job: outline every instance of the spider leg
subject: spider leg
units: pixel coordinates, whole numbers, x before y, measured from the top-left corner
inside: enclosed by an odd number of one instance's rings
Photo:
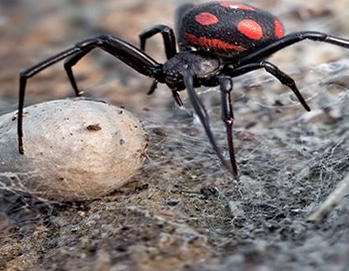
[[[176,39],[173,30],[169,27],[165,25],[160,24],[152,27],[139,34],[140,44],[140,49],[145,52],[146,42],[147,40],[153,36],[159,33],[162,35],[165,50],[166,58],[169,59],[173,57],[177,53],[176,46]],[[152,84],[147,94],[147,95],[151,95],[155,90],[157,87],[158,81],[155,79]]]
[[[83,91],[80,91],[78,88],[73,72],[72,67],[82,58],[90,52],[93,48],[91,48],[88,50],[82,51],[66,59],[64,63],[64,68],[68,77],[72,87],[74,90],[77,97],[81,96],[83,93]]]
[[[130,44],[122,40],[110,35],[102,35],[95,38],[82,41],[76,44],[75,46],[45,60],[20,73],[19,84],[19,100],[18,109],[17,128],[19,153],[24,155],[23,140],[23,111],[26,86],[27,80],[48,67],[68,57],[72,57],[66,62],[65,66],[68,76],[76,94],[81,95],[76,86],[75,88],[74,88],[75,80],[72,74],[71,67],[76,64],[79,60],[94,48],[99,48],[107,52],[142,74],[151,77],[158,79],[162,79],[161,68],[162,70],[162,65],[158,63],[142,51]]]
[[[24,155],[23,140],[23,130],[22,126],[23,120],[23,113],[25,94],[27,79],[33,76],[39,72],[61,60],[65,58],[78,52],[79,48],[74,47],[61,52],[61,53],[35,65],[21,73],[20,72],[19,87],[19,99],[18,108],[17,127],[18,143],[19,153]]]
[[[298,32],[295,32],[287,35],[271,44],[268,45],[254,52],[247,55],[236,61],[236,59],[234,65],[236,67],[240,66],[256,61],[267,58],[274,53],[284,48],[296,43],[307,39],[308,40],[323,42],[336,45],[342,47],[349,49],[349,40],[342,38],[330,35],[325,33],[313,31],[302,31]]]
[[[221,92],[222,115],[222,119],[225,124],[226,128],[228,146],[230,158],[231,165],[234,176],[237,176],[238,171],[237,170],[234,147],[233,137],[233,133],[232,129],[233,129],[234,116],[231,97],[231,93],[233,89],[233,82],[232,78],[225,76],[219,76],[219,80]]]
[[[185,40],[183,36],[181,23],[182,23],[183,20],[182,20],[187,11],[188,11],[195,6],[195,5],[191,3],[187,3],[180,6],[176,9],[175,16],[175,27],[178,43],[178,44],[180,51],[186,51],[190,49],[190,47]]]
[[[279,80],[283,85],[285,85],[291,89],[305,109],[305,110],[310,111],[310,108],[296,86],[295,81],[288,75],[282,71],[272,63],[262,60],[263,61],[252,63],[251,63],[241,66],[237,68],[230,66],[225,67],[223,73],[228,75],[232,77],[236,77],[243,74],[262,68],[263,68],[269,73]]]
[[[213,149],[218,157],[220,161],[229,171],[235,178],[236,173],[231,166],[227,163],[222,154],[214,138],[209,122],[209,117],[205,108],[202,102],[199,98],[195,91],[194,86],[194,73],[190,69],[186,69],[183,75],[184,84],[187,90],[189,98],[194,110],[203,126],[210,143]]]
[[[156,89],[159,82],[158,79],[154,79],[152,84],[150,88],[147,93],[147,95],[150,95],[154,93],[155,89]]]
[[[173,29],[165,25],[160,24],[152,27],[146,30],[139,35],[140,43],[140,49],[144,51],[145,51],[146,41],[153,36],[159,33],[162,35],[164,44],[165,51],[167,59],[171,58],[177,53],[176,48],[176,41]]]
[[[178,106],[181,107],[183,106],[183,103],[181,98],[177,90],[172,90],[172,96]]]

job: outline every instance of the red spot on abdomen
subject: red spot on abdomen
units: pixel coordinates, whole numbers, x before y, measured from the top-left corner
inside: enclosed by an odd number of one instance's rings
[[[255,9],[249,6],[238,3],[230,2],[220,2],[220,5],[227,8],[234,9],[252,10],[253,10]]]
[[[247,37],[254,40],[260,40],[262,37],[263,39],[263,30],[261,26],[255,21],[250,19],[244,19],[238,23],[238,31]]]
[[[206,12],[203,12],[195,16],[195,20],[202,25],[206,26],[217,23],[219,20],[216,16],[210,13]]]
[[[284,35],[284,30],[282,25],[278,20],[274,20],[275,34],[275,36],[279,39],[283,37]]]
[[[192,45],[196,45],[203,48],[209,48],[223,50],[231,50],[239,52],[246,50],[244,47],[237,45],[227,43],[219,39],[212,39],[204,37],[197,37],[192,34],[186,33],[185,32],[184,37],[188,42],[188,43]]]

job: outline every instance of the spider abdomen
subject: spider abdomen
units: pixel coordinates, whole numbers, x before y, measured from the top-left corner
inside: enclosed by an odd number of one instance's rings
[[[206,50],[225,57],[233,57],[242,53],[249,53],[275,41],[284,36],[284,30],[280,21],[272,14],[260,9],[255,8],[249,5],[228,1],[220,2],[216,1],[198,5],[189,10],[182,19],[180,33],[188,45],[200,50]]]

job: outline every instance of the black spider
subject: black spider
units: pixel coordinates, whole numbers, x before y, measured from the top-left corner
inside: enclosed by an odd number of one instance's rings
[[[63,65],[77,97],[81,95],[72,72],[72,67],[95,47],[107,52],[142,74],[154,79],[148,94],[153,93],[158,83],[164,83],[171,89],[173,98],[179,106],[183,106],[178,92],[186,89],[191,103],[203,126],[210,142],[221,163],[236,177],[237,169],[234,152],[232,128],[234,118],[231,99],[231,94],[233,87],[233,78],[257,69],[263,68],[292,90],[306,110],[311,110],[298,90],[294,80],[271,63],[264,60],[270,55],[286,47],[306,39],[324,42],[344,47],[349,49],[349,40],[344,39],[319,32],[307,31],[295,32],[284,36],[282,24],[276,17],[267,12],[248,5],[228,1],[222,2],[215,1],[195,6],[191,4],[186,4],[178,8],[176,14],[176,27],[179,51],[177,52],[176,38],[172,29],[165,25],[157,25],[140,34],[140,49],[116,37],[109,35],[103,35],[77,43],[74,47],[68,49],[31,67],[20,74],[18,121],[18,136],[19,152],[24,155],[22,124],[25,93],[27,79],[57,62],[67,58]],[[222,111],[222,119],[225,124],[230,158],[230,164],[225,160],[217,145],[209,125],[209,118],[204,106],[194,89],[201,86],[219,86],[221,91]],[[167,59],[166,63],[160,64],[144,52],[147,39],[159,33],[162,35]]]

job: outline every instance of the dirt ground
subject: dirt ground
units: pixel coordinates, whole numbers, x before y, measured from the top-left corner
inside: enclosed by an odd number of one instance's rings
[[[330,271],[349,270],[349,197],[344,197],[322,222],[315,224],[308,221],[308,217],[325,199],[349,171],[349,50],[331,45],[303,42],[275,54],[270,61],[292,76],[313,110],[309,113],[305,112],[290,90],[262,71],[255,72],[236,78],[234,91],[235,141],[240,177],[237,181],[220,165],[191,109],[184,92],[185,110],[176,107],[167,88],[161,85],[152,96],[146,96],[152,82],[101,51],[93,52],[75,68],[79,84],[87,96],[123,106],[143,120],[150,139],[146,163],[127,185],[105,197],[85,202],[54,202],[21,194],[0,184],[0,270],[223,270],[318,270]],[[16,110],[17,102],[18,74],[35,63],[69,47],[81,40],[106,32],[122,38],[134,44],[138,44],[138,34],[151,25],[162,23],[172,26],[175,7],[185,1],[130,0],[126,1],[66,0],[48,1],[28,0],[2,1],[0,7],[0,114]],[[349,38],[348,16],[349,8],[347,0],[269,1],[249,1],[282,17],[288,32],[300,30],[317,30]],[[28,81],[26,105],[39,102],[74,96],[61,63],[50,68]],[[224,128],[220,120],[220,90],[203,88],[197,90],[210,113],[212,128],[221,147],[226,150]],[[154,38],[147,47],[148,53],[160,61],[164,60],[163,47],[160,38]]]

